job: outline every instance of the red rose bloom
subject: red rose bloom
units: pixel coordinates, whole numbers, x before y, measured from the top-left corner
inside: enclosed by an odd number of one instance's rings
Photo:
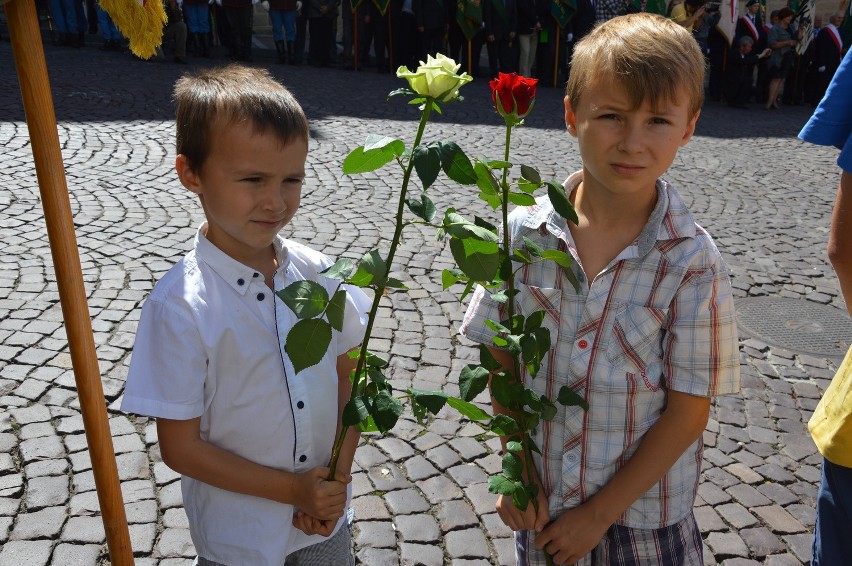
[[[520,76],[516,73],[499,73],[498,78],[490,80],[490,86],[492,90],[492,99],[498,112],[505,118],[511,117],[517,120],[527,115],[533,106],[535,100],[537,79]]]

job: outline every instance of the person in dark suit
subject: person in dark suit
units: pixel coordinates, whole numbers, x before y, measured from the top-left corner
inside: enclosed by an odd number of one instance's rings
[[[768,48],[758,54],[754,50],[754,42],[749,35],[743,35],[729,53],[727,69],[724,84],[724,96],[728,105],[735,108],[746,109],[748,101],[753,89],[752,80],[752,70],[759,61],[768,57],[772,52]]]
[[[455,15],[455,2],[451,0],[413,0],[413,7],[416,20],[417,29],[423,39],[418,58],[425,61],[427,55],[435,55],[446,52],[446,37],[450,20],[450,14]]]
[[[490,73],[491,77],[497,77],[499,72],[508,73],[517,72],[517,62],[518,44],[516,40],[517,30],[517,8],[515,0],[484,0],[483,7],[483,19]]]
[[[814,60],[813,65],[816,70],[816,78],[814,96],[814,100],[818,101],[822,99],[830,82],[839,66],[842,56],[843,42],[839,30],[844,18],[844,13],[839,11],[832,14],[829,19],[829,23],[821,30],[814,40],[815,44]]]

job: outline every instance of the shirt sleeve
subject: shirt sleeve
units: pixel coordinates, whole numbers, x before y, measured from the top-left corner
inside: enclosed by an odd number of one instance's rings
[[[843,59],[830,84],[824,97],[809,120],[799,134],[799,139],[819,145],[835,146],[841,150],[837,163],[844,171],[852,172],[852,106],[849,102],[852,98],[852,50],[850,50]]]
[[[503,319],[501,305],[492,299],[488,290],[481,286],[477,285],[459,328],[459,333],[472,341],[494,348],[493,339],[497,333],[485,325],[487,319],[498,321]]]
[[[193,319],[160,301],[149,298],[143,307],[138,327],[121,409],[126,412],[178,420],[186,420],[201,416],[204,410],[204,385],[207,374],[207,355],[197,328]]]
[[[697,396],[711,396],[738,392],[740,387],[740,376],[737,329],[731,284],[721,259],[716,251],[716,260],[707,268],[689,272],[669,308],[669,315],[664,327],[663,348],[664,375],[669,389]]]

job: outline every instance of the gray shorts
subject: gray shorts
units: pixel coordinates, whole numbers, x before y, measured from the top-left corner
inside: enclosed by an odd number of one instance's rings
[[[344,521],[337,533],[328,539],[314,545],[309,546],[288,555],[285,562],[285,566],[354,566],[355,562],[352,550],[352,539],[349,521]],[[229,566],[200,557],[199,556],[194,563],[198,566]]]

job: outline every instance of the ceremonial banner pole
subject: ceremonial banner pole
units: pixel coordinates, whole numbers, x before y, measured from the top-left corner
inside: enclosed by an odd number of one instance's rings
[[[562,27],[557,24],[557,32],[555,40],[554,66],[553,71],[553,84],[552,86],[556,87],[558,82],[558,73],[559,53],[560,35],[561,37]]]
[[[64,321],[99,503],[112,566],[133,566],[133,558],[102,386],[68,194],[46,64],[35,4],[32,0],[0,0],[4,6],[32,149]]]

